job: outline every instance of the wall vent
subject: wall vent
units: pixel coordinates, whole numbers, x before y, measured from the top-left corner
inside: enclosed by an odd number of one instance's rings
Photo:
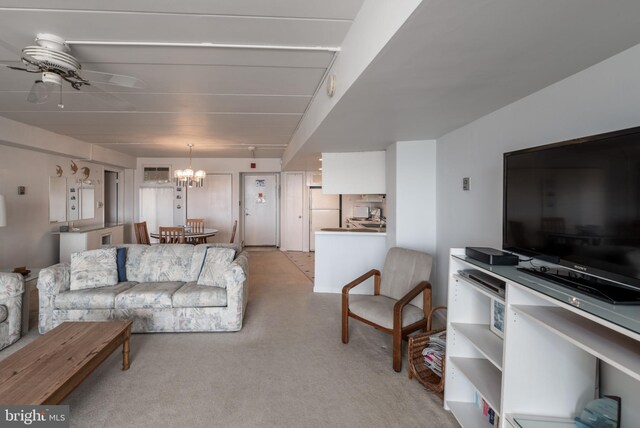
[[[166,183],[170,182],[170,166],[145,166],[144,169],[143,181],[146,182],[162,183]]]

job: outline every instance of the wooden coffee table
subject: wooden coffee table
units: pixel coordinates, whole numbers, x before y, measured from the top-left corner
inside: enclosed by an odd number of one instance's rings
[[[123,370],[129,369],[129,345],[132,321],[109,321],[107,322],[65,322],[0,362],[0,404],[25,404],[36,405],[57,404],[61,402],[119,346],[123,344]]]

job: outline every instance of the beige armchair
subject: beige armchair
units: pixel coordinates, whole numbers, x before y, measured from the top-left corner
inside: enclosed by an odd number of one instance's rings
[[[374,268],[342,288],[342,342],[346,344],[349,339],[348,321],[350,317],[365,323],[393,336],[393,367],[396,372],[401,371],[402,339],[407,339],[408,333],[427,328],[427,316],[430,312],[432,295],[429,281],[432,265],[432,256],[422,252],[395,247],[388,250],[382,273]],[[374,295],[349,295],[350,290],[371,277],[374,277]]]

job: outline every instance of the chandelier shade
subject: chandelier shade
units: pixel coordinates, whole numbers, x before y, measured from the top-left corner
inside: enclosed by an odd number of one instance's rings
[[[175,185],[178,187],[202,187],[204,184],[204,179],[206,176],[206,172],[202,170],[194,171],[192,168],[192,152],[193,144],[188,144],[189,150],[189,168],[175,170],[174,175]]]

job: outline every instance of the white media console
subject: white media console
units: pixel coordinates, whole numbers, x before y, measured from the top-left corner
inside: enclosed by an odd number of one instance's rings
[[[452,249],[450,257],[448,303],[445,409],[450,409],[462,427],[491,427],[475,403],[476,394],[482,397],[500,416],[500,427],[519,428],[513,421],[513,415],[535,415],[565,418],[573,418],[600,392],[622,396],[622,427],[636,427],[640,416],[640,306],[614,306],[518,271],[515,266],[490,266],[466,257],[463,249]],[[506,282],[506,298],[500,298],[481,286],[459,275],[458,270],[476,269]],[[492,299],[505,302],[504,337],[500,337],[490,330]],[[603,391],[597,391],[598,386],[603,384]]]

